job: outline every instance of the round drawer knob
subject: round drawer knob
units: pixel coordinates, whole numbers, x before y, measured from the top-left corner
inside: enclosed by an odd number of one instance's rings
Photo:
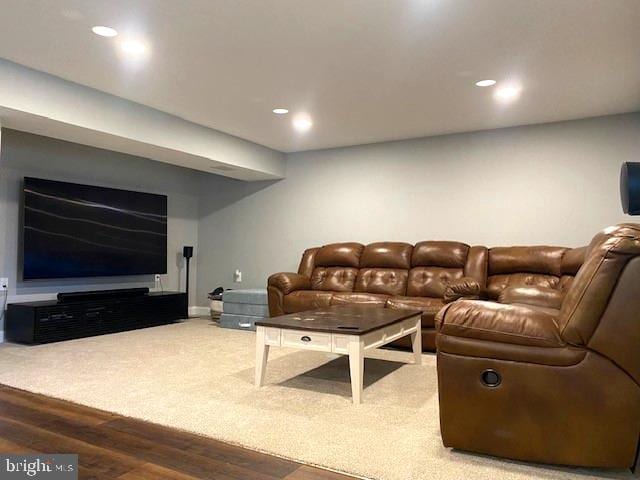
[[[490,387],[496,387],[501,384],[502,378],[500,374],[494,370],[490,369],[486,369],[488,370],[483,371],[481,375],[481,381],[485,386]]]

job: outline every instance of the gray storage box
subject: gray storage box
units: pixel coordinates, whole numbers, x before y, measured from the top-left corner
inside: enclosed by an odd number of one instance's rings
[[[255,322],[268,317],[268,308],[267,293],[266,289],[240,289],[238,290],[230,290],[223,292],[222,296],[223,302],[223,312],[219,321],[219,325],[224,328],[228,328],[246,330],[255,330]]]
[[[227,313],[222,313],[220,317],[219,324],[220,327],[227,328],[245,330],[256,330],[255,321],[261,320],[263,317],[252,316],[244,315],[238,315]]]
[[[268,305],[267,296],[267,289],[239,289],[237,290],[228,290],[223,292],[222,297],[224,303],[228,302],[231,303],[244,303],[258,305]]]
[[[268,305],[257,305],[245,303],[234,303],[224,302],[223,305],[223,312],[232,314],[241,315],[247,315],[263,317],[268,317]]]

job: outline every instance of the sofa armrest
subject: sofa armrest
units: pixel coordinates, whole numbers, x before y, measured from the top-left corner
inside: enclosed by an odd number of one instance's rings
[[[499,296],[498,302],[505,304],[522,304],[555,309],[560,310],[564,296],[561,291],[546,287],[507,287]]]
[[[479,299],[482,293],[480,285],[475,279],[468,277],[464,277],[450,283],[445,290],[443,299],[446,304],[462,298],[469,299]]]
[[[285,295],[297,290],[307,290],[311,288],[310,279],[300,274],[289,272],[281,272],[271,275],[268,279],[268,286],[276,288]]]
[[[438,331],[438,335],[442,335],[526,346],[551,347],[562,347],[566,345],[560,336],[559,330],[556,323],[555,316],[543,310],[516,305],[507,305],[493,302],[483,301],[460,300],[444,307],[436,316],[436,327]]]

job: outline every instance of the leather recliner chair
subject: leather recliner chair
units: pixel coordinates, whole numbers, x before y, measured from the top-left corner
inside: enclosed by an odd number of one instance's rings
[[[519,460],[580,466],[632,468],[636,459],[640,429],[640,225],[623,224],[605,230],[596,236],[586,250],[583,264],[561,298],[552,298],[543,286],[506,288],[499,295],[505,303],[459,300],[443,308],[436,317],[438,351],[437,356],[441,432],[445,446]]]

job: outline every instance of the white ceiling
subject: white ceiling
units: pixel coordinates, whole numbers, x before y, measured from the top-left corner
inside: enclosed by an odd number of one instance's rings
[[[569,119],[640,110],[640,0],[104,0],[0,0],[0,57],[77,82],[282,151],[295,151]],[[489,89],[474,87],[474,81],[489,78],[522,85],[521,99],[508,105],[497,104]],[[118,54],[115,43],[127,33],[147,40],[151,55],[134,65]],[[291,115],[277,116],[270,112],[275,106],[310,114],[315,124],[305,135],[291,129]],[[122,33],[114,40],[91,34],[93,25],[110,25]]]

